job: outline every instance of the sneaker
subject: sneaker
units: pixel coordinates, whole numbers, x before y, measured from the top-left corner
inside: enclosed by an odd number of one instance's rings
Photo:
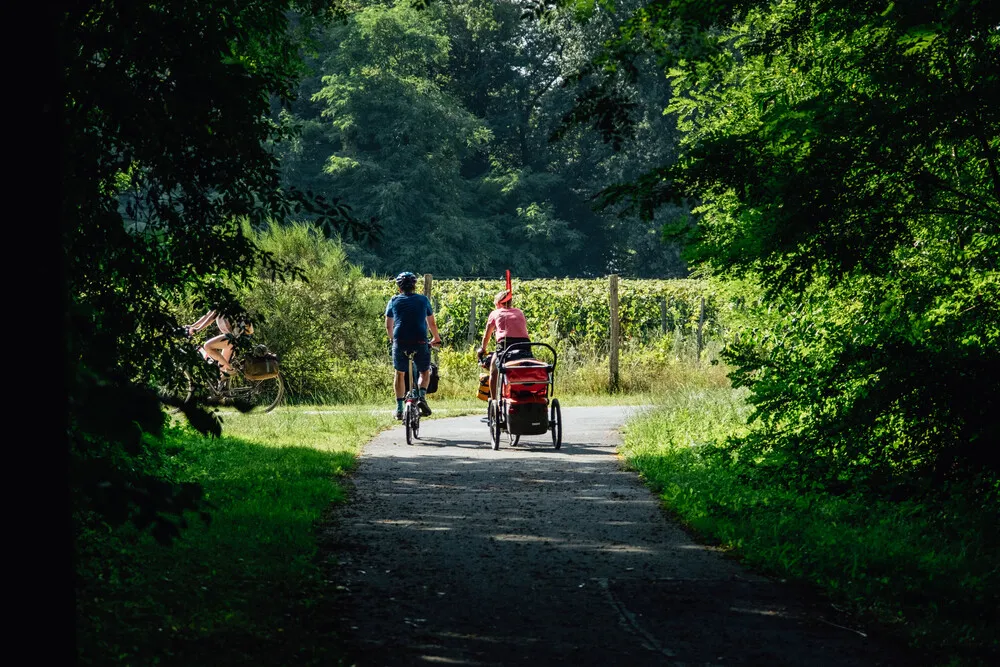
[[[401,421],[403,417],[403,411],[398,409],[395,413],[395,419]]]
[[[425,397],[421,397],[418,401],[418,405],[422,416],[431,416],[432,412],[428,405]]]

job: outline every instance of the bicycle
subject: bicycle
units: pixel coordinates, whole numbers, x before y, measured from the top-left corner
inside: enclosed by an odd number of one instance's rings
[[[416,351],[412,351],[406,354],[410,375],[410,390],[405,394],[404,401],[403,421],[405,429],[406,444],[411,445],[413,440],[419,437],[420,416],[419,401],[419,391],[417,385],[417,375],[414,360]]]
[[[186,391],[180,400],[184,403],[190,401],[199,390],[204,390],[206,403],[238,407],[242,412],[261,407],[266,414],[280,404],[284,396],[284,381],[278,369],[277,357],[262,343],[254,346],[252,355],[244,356],[235,344],[229,365],[236,371],[228,377],[223,376],[217,362],[206,354],[203,348],[199,347],[199,353],[206,363],[195,368],[194,373],[185,369],[184,374],[187,381]],[[170,412],[178,412],[181,408],[175,407]]]
[[[403,420],[407,444],[411,445],[412,441],[419,438],[419,431],[421,414],[419,405],[420,397],[417,382],[418,375],[414,360],[417,350],[412,350],[403,354],[407,357],[410,376],[409,388],[404,398]]]

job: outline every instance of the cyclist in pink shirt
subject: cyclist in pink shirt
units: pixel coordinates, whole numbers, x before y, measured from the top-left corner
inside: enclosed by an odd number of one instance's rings
[[[479,357],[483,356],[491,338],[495,333],[496,341],[496,351],[490,363],[490,391],[494,395],[497,382],[497,372],[496,365],[497,355],[507,348],[511,344],[522,342],[530,342],[525,317],[522,310],[512,307],[512,294],[506,289],[496,295],[494,302],[496,307],[489,315],[481,345],[477,351]],[[512,352],[508,359],[516,359],[530,356],[530,349]]]

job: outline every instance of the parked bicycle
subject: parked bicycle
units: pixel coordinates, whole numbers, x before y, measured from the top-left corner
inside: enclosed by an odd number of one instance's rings
[[[185,370],[186,386],[180,397],[181,402],[187,403],[197,394],[203,394],[207,404],[234,406],[243,411],[258,408],[268,413],[280,404],[284,396],[284,383],[279,370],[278,358],[264,344],[256,344],[249,354],[242,354],[236,346],[229,361],[235,372],[227,377],[223,376],[216,362],[199,347],[199,353],[206,362],[191,371]],[[178,412],[176,406],[171,412]]]

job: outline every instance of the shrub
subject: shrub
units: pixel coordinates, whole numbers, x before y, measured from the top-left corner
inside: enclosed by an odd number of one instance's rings
[[[376,369],[376,360],[386,358],[386,339],[381,314],[385,301],[382,293],[388,283],[366,277],[360,269],[348,264],[341,243],[326,238],[312,226],[302,223],[285,227],[273,225],[255,234],[255,242],[278,260],[301,268],[303,279],[276,281],[260,274],[244,301],[259,322],[255,336],[279,356],[289,395],[294,400],[324,402],[350,402],[370,399],[379,393],[379,379],[388,375]]]

